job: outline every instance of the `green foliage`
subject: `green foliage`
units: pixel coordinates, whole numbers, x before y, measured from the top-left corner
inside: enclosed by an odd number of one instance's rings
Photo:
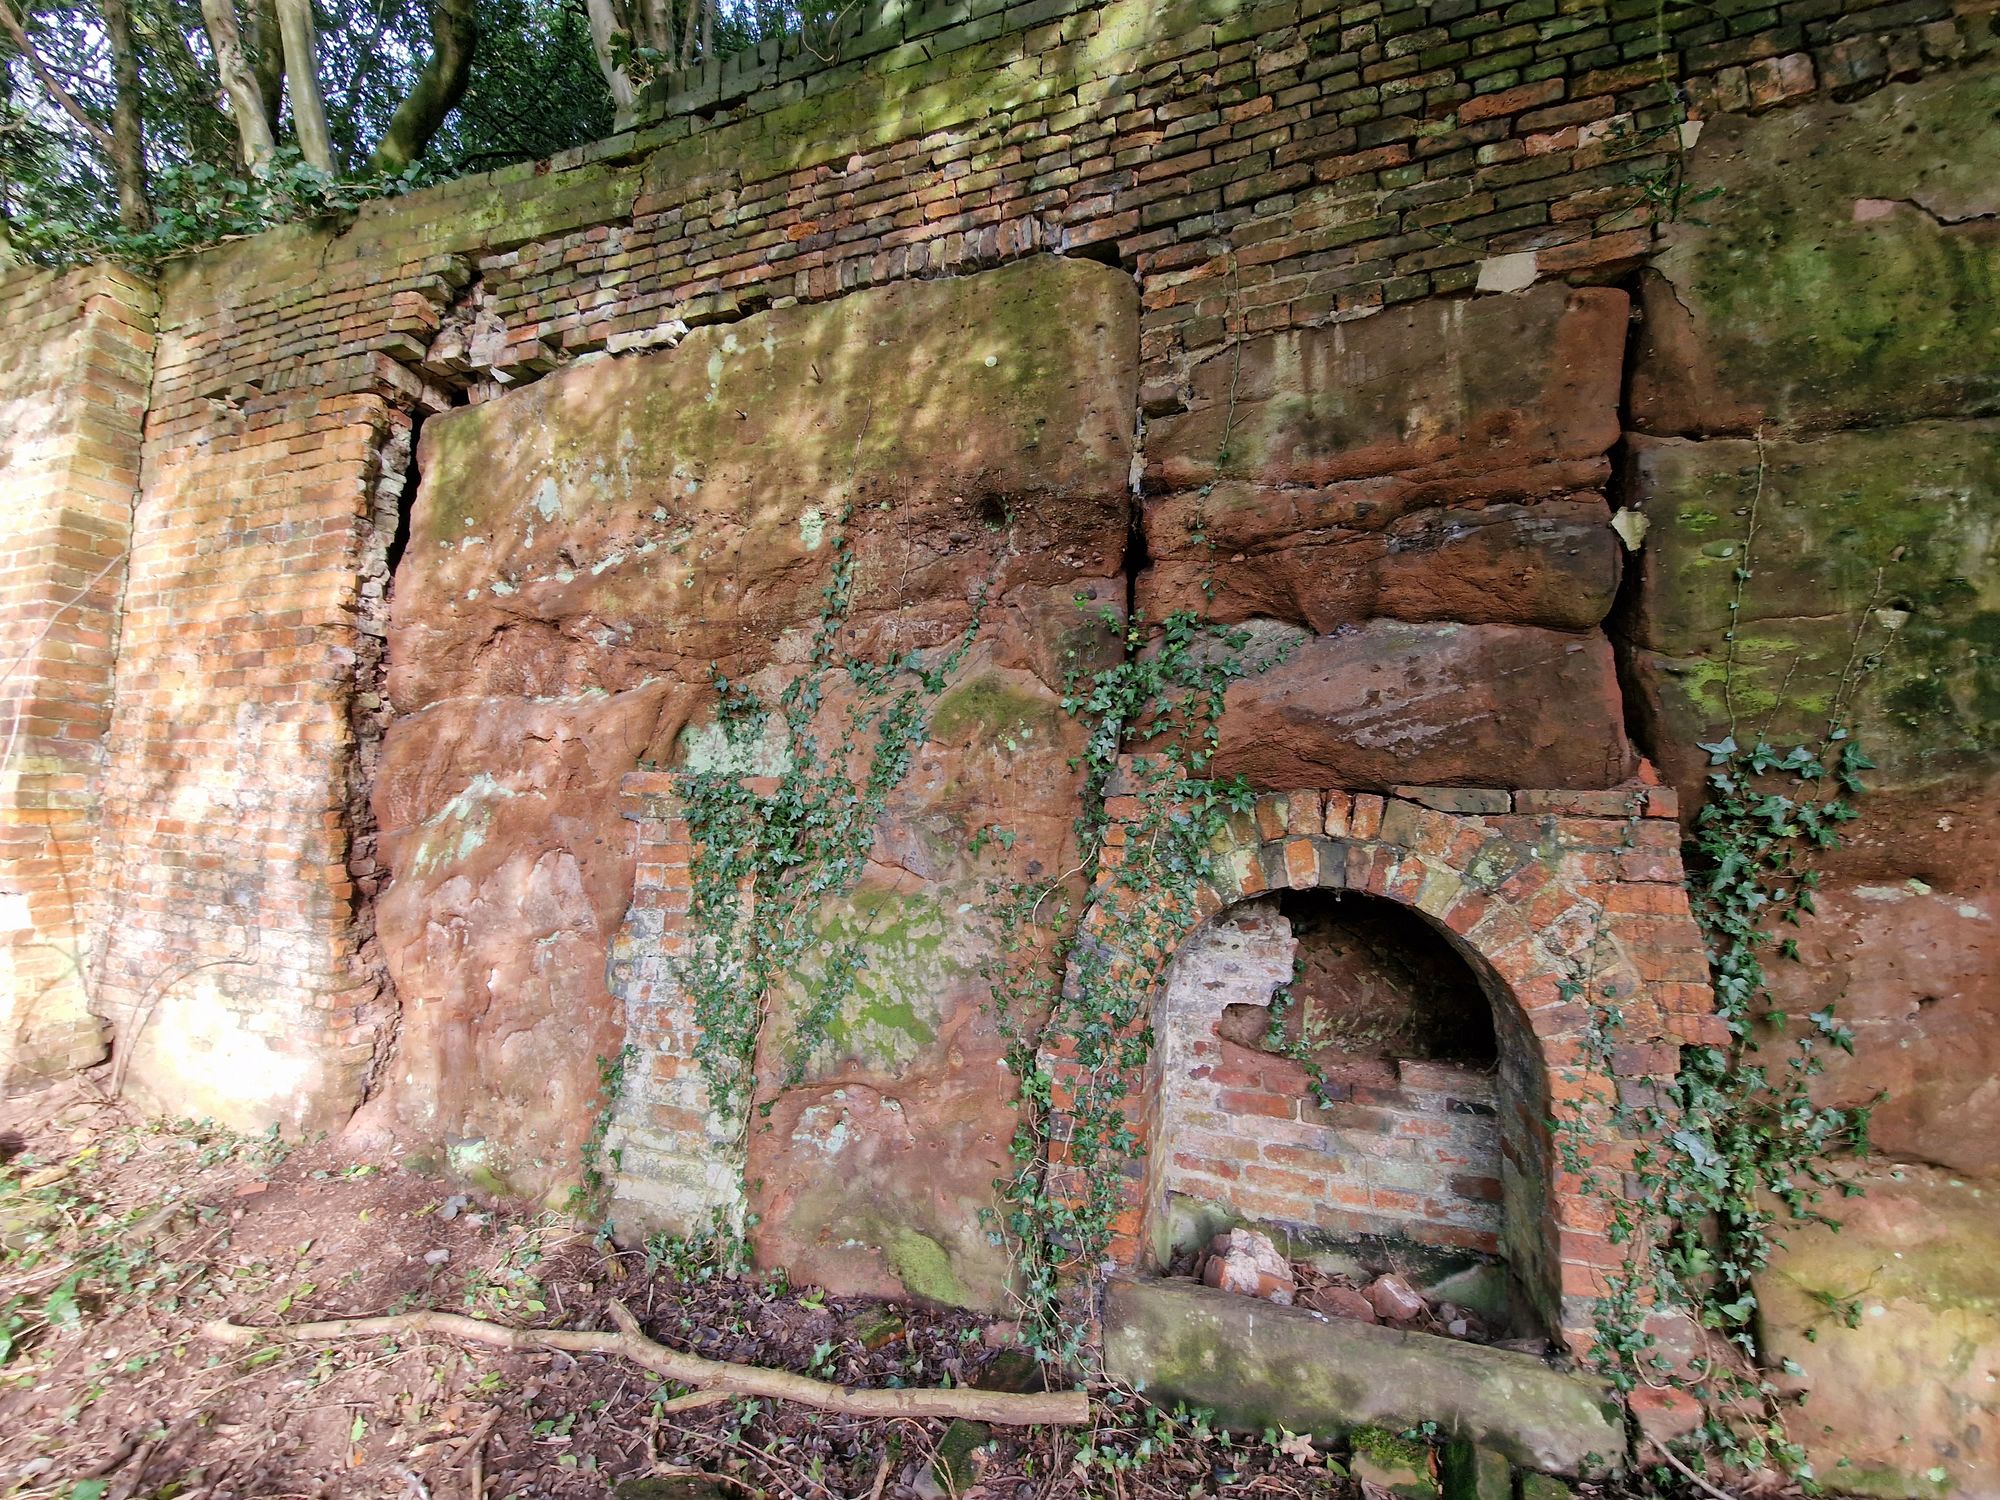
[[[56,265],[103,257],[150,270],[174,255],[256,233],[285,222],[349,219],[365,201],[400,195],[422,185],[427,174],[416,165],[400,173],[336,179],[306,163],[293,147],[284,147],[264,175],[230,171],[205,163],[169,166],[154,177],[154,226],[144,233],[129,233],[99,216],[71,219],[43,219],[32,206],[23,208],[12,220],[13,246],[29,262]]]
[[[1707,795],[1687,847],[1692,912],[1704,935],[1719,1015],[1730,1037],[1728,1044],[1685,1048],[1678,1076],[1647,1102],[1628,1102],[1613,1080],[1612,1058],[1624,1021],[1620,997],[1583,965],[1564,988],[1589,1008],[1584,1071],[1601,1081],[1612,1128],[1640,1143],[1627,1174],[1602,1168],[1591,1149],[1598,1124],[1581,1106],[1555,1121],[1562,1163],[1607,1203],[1608,1237],[1629,1254],[1596,1308],[1597,1363],[1621,1391],[1668,1384],[1698,1396],[1707,1414],[1693,1457],[1751,1469],[1776,1464],[1810,1487],[1812,1468],[1785,1424],[1785,1398],[1759,1365],[1754,1278],[1768,1267],[1788,1224],[1828,1222],[1817,1206],[1829,1190],[1849,1190],[1832,1169],[1837,1158],[1866,1152],[1870,1109],[1818,1105],[1811,1091],[1830,1050],[1853,1052],[1853,1036],[1829,1004],[1803,1017],[1787,1016],[1774,999],[1768,960],[1797,961],[1797,944],[1776,931],[1814,912],[1815,857],[1838,846],[1872,765],[1845,720],[1859,677],[1880,659],[1862,652],[1865,610],[1820,743],[1776,749],[1760,732],[1745,749],[1734,734],[1735,628],[1752,578],[1757,506],[1753,498],[1742,559],[1732,576],[1724,685],[1732,732],[1708,745]],[[1646,1321],[1655,1307],[1685,1312],[1705,1341],[1691,1356],[1664,1348]]]
[[[1321,1017],[1310,1015],[1303,1016],[1299,1037],[1288,1037],[1287,1020],[1296,1001],[1289,984],[1274,991],[1269,1008],[1269,1020],[1263,1040],[1265,1050],[1299,1063],[1306,1073],[1315,1098],[1322,1108],[1330,1108],[1336,1103],[1316,1054],[1337,1040],[1333,1027]],[[1303,959],[1295,959],[1294,983],[1298,978]]]
[[[1023,1335],[1042,1357],[1067,1364],[1080,1353],[1085,1324],[1061,1315],[1063,1279],[1075,1268],[1094,1266],[1108,1244],[1123,1201],[1124,1165],[1144,1152],[1124,1112],[1124,1101],[1151,1053],[1151,1002],[1161,971],[1201,914],[1200,900],[1226,820],[1253,800],[1247,782],[1199,779],[1215,749],[1217,720],[1229,683],[1270,664],[1244,660],[1247,633],[1217,628],[1188,610],[1151,625],[1137,617],[1122,624],[1125,657],[1104,669],[1071,675],[1063,706],[1086,727],[1084,812],[1077,827],[1098,925],[1086,932],[1075,920],[1062,880],[1002,885],[989,914],[997,955],[985,970],[1009,1068],[1020,1080],[1021,1121],[1011,1146],[1013,1174],[1001,1182],[1003,1231],[1016,1249],[1028,1314]],[[1125,768],[1138,811],[1113,830],[1104,799],[1121,756],[1135,737],[1147,745]],[[1048,1057],[1060,1057],[1070,1072],[1060,1104]]]
[[[755,1217],[750,1215],[739,1229],[724,1209],[713,1211],[709,1225],[685,1235],[652,1234],[645,1240],[645,1275],[649,1279],[663,1269],[684,1285],[698,1285],[717,1279],[736,1279],[748,1274],[752,1265],[747,1230],[755,1225]]]
[[[1428,1443],[1416,1435],[1401,1435],[1379,1426],[1370,1425],[1356,1429],[1349,1436],[1350,1447],[1356,1456],[1366,1457],[1387,1467],[1422,1469],[1429,1461],[1431,1449]]]
[[[259,182],[243,167],[197,0],[129,0],[138,64],[148,195],[157,223],[143,235],[120,230],[112,168],[100,143],[50,97],[35,70],[0,36],[0,252],[50,266],[105,256],[148,268],[168,256],[281,223],[346,215],[367,199],[396,195],[423,183],[545,156],[611,133],[612,105],[581,6],[561,0],[480,0],[480,36],[463,98],[429,145],[420,165],[401,173],[370,172],[368,157],[430,54],[429,8],[375,0],[331,0],[318,8],[319,71],[338,170],[330,175],[302,165],[295,148],[283,143],[267,179]],[[96,127],[109,128],[115,94],[105,29],[96,0],[15,1],[35,50]],[[246,7],[240,7],[248,50],[257,50]]]
[[[197,1202],[192,1179],[206,1169],[237,1159],[264,1168],[282,1161],[288,1149],[275,1133],[260,1137],[237,1136],[206,1122],[181,1121],[150,1124],[112,1141],[86,1147],[58,1169],[48,1169],[28,1155],[0,1168],[0,1274],[9,1290],[0,1295],[0,1369],[32,1357],[48,1342],[140,1301],[169,1312],[201,1293],[209,1270],[203,1263],[168,1259],[157,1247],[175,1223],[209,1223],[220,1211]],[[121,1203],[102,1181],[107,1166],[120,1165],[143,1150],[162,1152],[186,1165],[189,1183],[174,1182],[146,1201]]]
[[[607,1185],[605,1170],[607,1164],[614,1173],[620,1165],[616,1151],[606,1156],[605,1143],[623,1091],[627,1072],[639,1055],[637,1047],[629,1043],[612,1059],[597,1058],[599,1077],[599,1107],[581,1150],[582,1181],[575,1194],[575,1206],[579,1212],[601,1211]]]
[[[768,788],[736,765],[684,771],[675,780],[695,849],[691,870],[690,951],[678,967],[698,1027],[695,1048],[712,1111],[725,1118],[744,1114],[750,1098],[752,1063],[772,998],[784,993],[806,997],[795,1016],[786,1079],[796,1083],[853,994],[863,961],[860,930],[830,941],[823,927],[826,907],[852,892],[863,875],[886,797],[903,780],[924,737],[929,710],[969,651],[981,623],[983,592],[962,637],[943,654],[911,652],[885,664],[863,661],[844,649],[841,636],[852,605],[854,566],[843,511],[806,668],[769,705],[745,685],[715,677],[725,738],[744,764],[774,722],[782,740],[782,767]],[[831,744],[821,741],[828,719],[835,722]],[[844,702],[829,698],[838,683]]]

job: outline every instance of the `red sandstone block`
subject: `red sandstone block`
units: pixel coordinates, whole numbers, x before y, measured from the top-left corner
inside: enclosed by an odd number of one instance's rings
[[[1318,850],[1310,839],[1297,839],[1284,846],[1284,862],[1287,880],[1292,889],[1299,890],[1310,889],[1318,884],[1319,864]]]
[[[1617,915],[1638,915],[1668,917],[1687,917],[1690,911],[1686,891],[1677,885],[1619,883],[1611,885],[1604,893],[1603,904],[1605,912]]]
[[[1196,1172],[1227,1181],[1237,1180],[1240,1175],[1240,1168],[1230,1161],[1182,1152],[1172,1156],[1173,1165],[1185,1171]]]
[[[1306,790],[1287,793],[1285,798],[1287,822],[1284,832],[1294,837],[1303,838],[1317,837],[1323,832],[1325,808],[1321,792]]]
[[[1684,1046],[1726,1047],[1731,1039],[1727,1023],[1718,1015],[1670,1015],[1666,1022],[1667,1032]]]
[[[1560,272],[1635,264],[1651,253],[1653,230],[1644,226],[1606,235],[1602,235],[1539,251],[1536,260],[1536,267],[1543,272]]]
[[[1286,1194],[1301,1200],[1294,1216],[1303,1217],[1310,1213],[1311,1205],[1324,1185],[1324,1174],[1253,1164],[1243,1167],[1243,1179],[1266,1192]]]

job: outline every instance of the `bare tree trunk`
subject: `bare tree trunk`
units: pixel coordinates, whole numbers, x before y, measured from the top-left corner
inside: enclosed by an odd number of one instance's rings
[[[255,0],[251,14],[251,61],[267,121],[277,122],[282,106],[285,71],[283,45],[275,0]]]
[[[689,0],[689,10],[684,18],[679,59],[679,67],[686,68],[692,63],[697,30],[697,23],[701,13],[703,0]]]
[[[673,0],[645,0],[644,42],[665,58],[672,58],[676,44]]]
[[[139,68],[133,44],[129,0],[103,0],[101,5],[112,61],[115,92],[112,121],[112,163],[117,187],[120,227],[129,233],[142,233],[151,228],[153,220],[146,182]]]
[[[713,30],[715,14],[715,0],[696,0],[701,5],[702,21],[701,52],[704,63],[714,58]]]
[[[275,149],[271,115],[266,112],[261,91],[245,59],[232,0],[200,0],[203,18],[222,83],[230,102],[244,164],[253,174],[266,171]]]
[[[336,170],[317,69],[316,31],[310,0],[276,0],[284,53],[286,80],[291,102],[293,123],[302,155],[308,164],[330,174]]]
[[[630,32],[614,0],[585,0],[595,55],[614,102],[617,122],[622,127],[628,120],[637,93],[629,71],[617,62],[612,39],[622,32],[630,38]]]
[[[371,169],[398,172],[418,157],[464,94],[479,34],[474,0],[436,0],[431,13],[434,50],[424,69],[396,111],[370,158]]]

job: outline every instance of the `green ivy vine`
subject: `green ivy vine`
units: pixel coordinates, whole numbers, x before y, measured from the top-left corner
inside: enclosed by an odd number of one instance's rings
[[[696,1022],[695,1054],[714,1114],[747,1122],[756,1050],[773,996],[792,993],[806,997],[794,1019],[785,1081],[796,1084],[854,990],[862,968],[861,935],[829,942],[822,926],[825,905],[852,892],[863,875],[885,801],[906,774],[925,735],[930,709],[970,650],[984,614],[983,589],[957,642],[943,653],[910,651],[882,664],[858,659],[842,643],[853,602],[854,561],[847,533],[851,506],[830,533],[832,563],[805,667],[769,704],[749,686],[715,674],[720,726],[733,764],[678,773],[675,785],[693,841],[689,919],[691,949],[677,967]],[[775,728],[779,749],[774,776],[761,779],[746,771]],[[832,706],[835,739],[822,743],[825,712]],[[829,692],[838,678],[848,697],[836,706]]]
[[[1158,621],[1104,615],[1126,648],[1121,659],[1098,670],[1070,674],[1062,707],[1085,725],[1083,813],[1078,820],[1079,866],[1095,917],[1081,920],[1064,880],[997,884],[988,915],[996,940],[985,973],[1008,1067],[1020,1081],[1020,1119],[1010,1147],[1012,1171],[998,1183],[1000,1230],[1017,1257],[1026,1341],[1046,1360],[1068,1364],[1081,1354],[1087,1322],[1063,1315],[1063,1294],[1074,1272],[1094,1268],[1109,1245],[1125,1201],[1123,1183],[1145,1154],[1126,1112],[1126,1101],[1152,1050],[1151,1004],[1162,970],[1201,914],[1200,899],[1229,816],[1249,809],[1253,796],[1247,781],[1204,776],[1217,744],[1216,724],[1230,683],[1272,664],[1247,658],[1248,632],[1217,627],[1191,610]],[[1137,815],[1110,818],[1107,792],[1135,800]],[[1051,1057],[1067,1062],[1061,1091]]]
[[[1703,938],[1726,1044],[1684,1047],[1677,1076],[1654,1093],[1628,1097],[1616,1088],[1611,1057],[1624,1029],[1623,997],[1588,971],[1598,946],[1563,988],[1589,1007],[1582,1073],[1597,1078],[1615,1132],[1639,1143],[1628,1175],[1606,1171],[1592,1159],[1593,1120],[1581,1106],[1553,1121],[1562,1162],[1608,1204],[1609,1238],[1629,1253],[1595,1307],[1596,1365],[1620,1391],[1672,1387],[1698,1399],[1704,1415],[1695,1434],[1655,1477],[1668,1486],[1715,1463],[1744,1471],[1776,1466],[1810,1489],[1813,1466],[1787,1426],[1787,1398],[1762,1360],[1756,1334],[1756,1277],[1770,1265],[1789,1225],[1831,1223],[1819,1206],[1829,1192],[1859,1192],[1833,1165],[1867,1151],[1870,1108],[1817,1104],[1812,1089],[1831,1052],[1853,1052],[1854,1038],[1830,1003],[1800,1018],[1786,1013],[1773,990],[1771,963],[1799,960],[1796,939],[1781,932],[1814,912],[1818,857],[1838,847],[1873,765],[1851,728],[1852,695],[1883,653],[1864,649],[1872,607],[1862,610],[1823,731],[1816,742],[1776,746],[1765,728],[1739,744],[1736,731],[1737,626],[1753,579],[1758,497],[1753,497],[1742,552],[1732,576],[1723,683],[1730,732],[1708,744],[1707,795],[1685,845],[1691,908]],[[1655,1309],[1678,1310],[1701,1331],[1693,1347],[1668,1347],[1647,1324]]]

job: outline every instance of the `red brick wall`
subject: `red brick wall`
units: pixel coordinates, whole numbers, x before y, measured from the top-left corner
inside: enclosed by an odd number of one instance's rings
[[[86,929],[92,892],[92,842],[133,499],[139,480],[139,443],[153,351],[155,296],[138,278],[105,266],[63,274],[27,271],[0,279],[0,417],[0,1089],[26,1088],[103,1056],[102,1028],[93,1016]]]
[[[1675,1076],[1683,1044],[1720,1041],[1702,943],[1682,889],[1676,798],[1648,774],[1624,788],[1576,793],[1407,787],[1390,797],[1314,791],[1268,794],[1233,822],[1221,868],[1199,900],[1205,920],[1269,891],[1319,888],[1352,890],[1405,904],[1426,915],[1473,967],[1493,1002],[1501,1063],[1495,1097],[1503,1156],[1499,1248],[1536,1315],[1575,1348],[1590,1343],[1593,1305],[1626,1252],[1606,1237],[1606,1190],[1617,1191],[1637,1143],[1612,1128],[1607,1088],[1634,1105],[1660,1102],[1660,1083]],[[1136,1180],[1111,1253],[1121,1265],[1143,1260],[1147,1228],[1185,1164],[1175,1158],[1172,1102],[1182,1080],[1158,1076],[1184,1048],[1169,1035],[1133,1098],[1136,1131],[1153,1150],[1146,1179]],[[1216,1096],[1238,1146],[1231,1152],[1194,1150],[1209,1177],[1228,1181],[1219,1167],[1293,1166],[1270,1155],[1272,1144],[1330,1154],[1333,1132],[1315,1129],[1308,1138],[1253,1122],[1303,1118],[1301,1106],[1282,1117],[1245,1109],[1270,1098],[1274,1076],[1261,1089]],[[1327,1210],[1332,1173],[1261,1177],[1251,1212],[1281,1223],[1311,1225]],[[1609,1081],[1593,1076],[1585,1046],[1591,1013],[1577,981],[1616,997],[1623,1016]],[[1122,850],[1115,830],[1085,929],[1105,936],[1115,904],[1136,898],[1115,883]],[[1569,1169],[1550,1131],[1551,1119],[1576,1122],[1575,1148],[1598,1181]],[[1091,1080],[1057,1051],[1043,1055],[1062,1099]],[[1114,819],[1138,814],[1136,801],[1114,783],[1109,809]],[[1170,1005],[1143,1023],[1170,1034],[1178,1019]],[[1419,1229],[1433,1214],[1404,1205]]]
[[[1218,1035],[1217,1022],[1228,1006],[1268,1004],[1275,987],[1290,981],[1295,943],[1286,920],[1268,899],[1239,904],[1190,936],[1164,978],[1156,1021],[1155,1087],[1160,1091],[1153,1192],[1184,1197],[1294,1233],[1306,1246],[1400,1237],[1420,1246],[1496,1253],[1500,1250],[1502,1168],[1495,1078],[1490,1067],[1360,1056],[1323,1066],[1317,1086],[1303,1063]]]

